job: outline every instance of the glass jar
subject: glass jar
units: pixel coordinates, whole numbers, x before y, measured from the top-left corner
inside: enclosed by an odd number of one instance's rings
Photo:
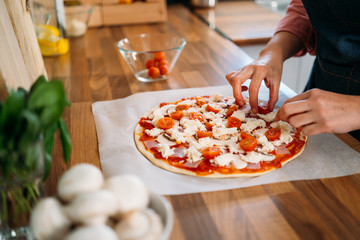
[[[36,34],[40,49],[43,56],[57,56],[62,55],[68,52],[69,48],[69,42],[65,35],[65,27],[66,29],[65,17],[64,4],[62,0],[51,0],[53,1],[45,0],[32,0],[31,5],[31,11]]]

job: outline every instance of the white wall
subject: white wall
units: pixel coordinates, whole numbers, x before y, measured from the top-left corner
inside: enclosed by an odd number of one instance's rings
[[[294,57],[289,59],[285,61],[283,68],[282,81],[293,90],[297,93],[301,93],[304,89],[309,77],[312,67],[313,62],[315,57],[308,54],[302,57]],[[254,59],[258,56],[259,53],[265,45],[254,45],[250,46],[240,46],[248,55]]]

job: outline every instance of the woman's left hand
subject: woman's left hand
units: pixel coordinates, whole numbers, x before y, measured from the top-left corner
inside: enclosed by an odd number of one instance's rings
[[[326,91],[318,89],[313,89],[287,100],[278,111],[275,119],[285,121],[291,124],[293,127],[302,128],[304,134],[308,136],[323,133],[344,133],[355,130],[360,129],[360,96],[345,95]]]

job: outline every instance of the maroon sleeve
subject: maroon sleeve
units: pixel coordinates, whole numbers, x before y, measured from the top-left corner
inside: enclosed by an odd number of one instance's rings
[[[275,33],[284,31],[292,33],[296,36],[303,42],[305,47],[295,55],[297,56],[301,56],[307,53],[315,55],[316,51],[317,36],[315,31],[310,21],[307,13],[301,0],[292,0],[289,5],[285,16],[279,23],[276,29]]]

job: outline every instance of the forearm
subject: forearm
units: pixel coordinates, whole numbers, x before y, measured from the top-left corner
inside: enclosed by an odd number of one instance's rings
[[[300,50],[304,48],[304,44],[303,43],[298,37],[291,33],[287,32],[277,32],[268,43],[260,53],[258,58],[267,58],[269,57],[282,62],[298,53]]]

